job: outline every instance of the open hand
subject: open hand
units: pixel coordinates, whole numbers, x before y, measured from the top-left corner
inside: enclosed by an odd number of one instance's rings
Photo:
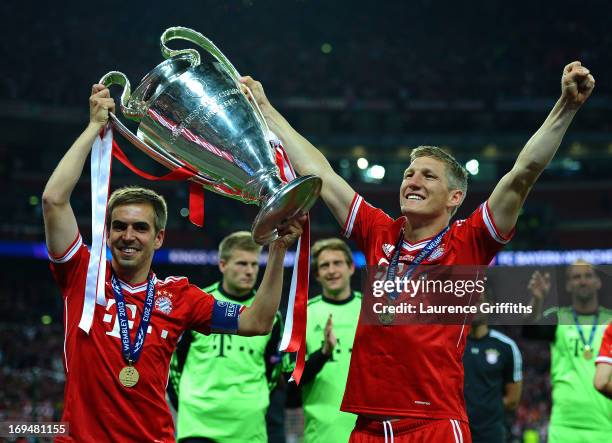
[[[333,331],[332,313],[330,314],[326,323],[324,334],[324,342],[322,352],[325,355],[330,355],[335,347],[337,343],[337,339]]]
[[[538,300],[543,300],[547,296],[550,291],[551,287],[550,274],[546,273],[543,274],[536,270],[532,275],[528,284],[528,289],[531,293],[534,298]]]

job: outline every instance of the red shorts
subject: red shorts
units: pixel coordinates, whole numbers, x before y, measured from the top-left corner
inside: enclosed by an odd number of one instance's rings
[[[378,421],[365,418],[359,416],[348,443],[471,443],[471,436],[468,423],[457,420],[445,419],[431,419],[409,418],[393,421]]]

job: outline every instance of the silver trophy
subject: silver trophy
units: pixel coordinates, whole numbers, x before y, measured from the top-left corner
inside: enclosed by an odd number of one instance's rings
[[[125,117],[139,122],[137,133],[133,134],[112,112],[109,118],[117,131],[138,148],[157,161],[172,170],[185,166],[196,173],[192,180],[217,193],[262,207],[252,226],[252,234],[255,241],[263,245],[277,239],[277,226],[284,221],[306,213],[318,198],[321,188],[321,179],[312,175],[300,177],[288,183],[282,182],[275,160],[275,153],[269,141],[269,129],[254,99],[249,101],[242,91],[237,70],[213,43],[201,34],[189,28],[174,27],[166,30],[161,37],[161,52],[166,59],[145,76],[135,91],[131,93],[130,82],[122,72],[112,71],[103,76],[100,82],[106,86],[119,85],[123,87],[120,106]],[[172,50],[166,46],[167,41],[181,39],[195,44],[211,54],[211,61],[203,61],[196,49]]]

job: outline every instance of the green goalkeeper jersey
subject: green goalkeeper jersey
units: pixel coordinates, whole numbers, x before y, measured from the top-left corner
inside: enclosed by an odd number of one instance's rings
[[[552,427],[556,426],[577,429],[590,429],[605,432],[612,437],[612,402],[594,389],[593,384],[595,369],[595,357],[599,351],[606,324],[612,320],[612,310],[600,307],[598,323],[595,330],[592,346],[593,350],[593,357],[589,359],[584,358],[584,346],[574,319],[571,306],[548,310],[545,316],[556,313],[558,320],[554,340],[551,344],[551,358],[552,410],[550,423]],[[578,320],[582,327],[584,339],[588,342],[595,317],[594,315],[578,315]]]
[[[331,301],[320,295],[309,300],[307,311],[307,329],[306,333],[307,353],[307,358],[322,348],[326,323],[330,314],[332,314],[333,330],[337,338],[337,344],[333,351],[332,355],[312,381],[301,386],[305,425],[304,434],[304,443],[313,443],[346,442],[355,424],[356,416],[352,414],[341,412],[340,408],[346,384],[354,338],[361,306],[361,294],[353,293],[348,299],[337,302]]]
[[[168,393],[171,400],[177,407],[177,440],[190,437],[204,437],[219,443],[267,443],[267,437],[265,416],[269,403],[270,390],[280,371],[278,346],[282,327],[281,317],[278,313],[273,330],[268,336],[245,337],[234,335],[214,334],[206,335],[193,331],[184,332],[190,335],[182,339],[171,363]],[[227,296],[219,282],[203,290],[220,300],[249,306],[254,298],[254,291],[248,298],[240,300]]]

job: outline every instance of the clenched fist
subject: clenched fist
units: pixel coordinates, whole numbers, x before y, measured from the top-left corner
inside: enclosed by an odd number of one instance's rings
[[[562,98],[571,109],[577,109],[584,104],[592,92],[595,86],[595,79],[587,68],[583,66],[580,61],[575,61],[564,67],[562,79]]]

